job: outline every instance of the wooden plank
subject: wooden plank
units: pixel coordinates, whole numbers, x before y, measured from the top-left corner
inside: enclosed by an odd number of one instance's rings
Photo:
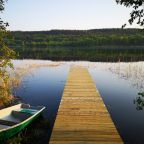
[[[51,137],[50,142],[50,144],[122,144],[123,142],[116,128],[100,95],[87,69],[86,68],[78,67],[72,67],[70,70],[68,78],[65,87],[62,99],[59,108],[54,126]]]

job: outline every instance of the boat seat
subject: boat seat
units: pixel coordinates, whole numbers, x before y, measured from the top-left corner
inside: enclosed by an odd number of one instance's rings
[[[32,117],[32,114],[19,111],[14,111],[13,109],[12,114],[13,116],[18,119],[22,121],[30,117],[31,115]]]
[[[0,119],[0,124],[3,125],[9,126],[13,126],[19,123],[15,122],[14,122],[6,120]]]
[[[38,113],[38,110],[32,109],[21,109],[21,111],[19,112],[28,113],[32,115],[36,113],[37,111]]]

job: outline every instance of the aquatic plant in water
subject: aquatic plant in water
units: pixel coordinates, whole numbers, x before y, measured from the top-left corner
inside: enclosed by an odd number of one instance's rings
[[[137,94],[141,96],[144,97],[144,92],[140,92],[140,93]]]
[[[144,106],[144,92],[139,92],[137,97],[134,101],[134,104],[136,104],[136,109],[139,110],[143,110]]]

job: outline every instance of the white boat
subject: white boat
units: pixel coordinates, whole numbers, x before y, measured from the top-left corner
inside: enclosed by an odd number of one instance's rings
[[[37,118],[42,112],[45,108],[44,106],[31,106],[28,104],[18,104],[14,106],[13,106],[0,110],[0,141],[6,140],[7,139],[15,135],[25,128],[31,123],[33,122],[33,120]]]

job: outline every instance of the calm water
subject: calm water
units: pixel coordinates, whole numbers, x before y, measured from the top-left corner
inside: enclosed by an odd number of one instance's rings
[[[138,96],[139,89],[133,86],[131,82],[120,77],[118,75],[105,70],[90,67],[89,71],[92,76],[101,95],[109,111],[116,126],[124,141],[129,144],[143,144],[144,140],[144,110],[137,110],[134,101]],[[55,67],[42,67],[37,69],[30,75],[24,77],[23,83],[16,91],[16,95],[21,97],[22,101],[28,103],[32,105],[43,105],[47,108],[44,113],[44,117],[49,120],[50,124],[52,128],[61,98],[68,73],[70,65],[66,64]]]
[[[112,72],[107,72],[99,70],[95,70],[91,69],[90,71],[93,77],[99,91],[110,113],[115,124],[125,143],[132,144],[143,144],[144,140],[144,135],[143,137],[144,131],[144,111],[142,110],[137,110],[134,101],[138,95],[139,90],[134,87],[133,87],[129,81],[120,78],[116,75],[111,73]]]

